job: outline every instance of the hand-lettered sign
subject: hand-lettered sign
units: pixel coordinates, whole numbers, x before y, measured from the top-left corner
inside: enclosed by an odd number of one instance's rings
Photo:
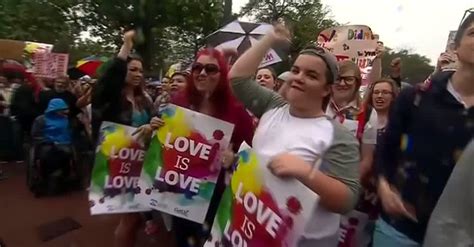
[[[371,30],[368,26],[360,25],[350,25],[348,26],[341,26],[325,29],[318,35],[317,40],[318,45],[326,48],[330,51],[337,57],[338,61],[351,60],[357,64],[360,68],[363,82],[361,83],[364,85],[368,84],[367,77],[370,72],[372,67],[372,63],[376,56],[377,41],[374,36]]]

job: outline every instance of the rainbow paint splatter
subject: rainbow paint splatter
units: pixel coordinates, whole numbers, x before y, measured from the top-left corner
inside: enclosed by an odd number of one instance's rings
[[[239,164],[231,180],[231,184],[225,191],[214,222],[210,237],[204,246],[208,247],[223,246],[256,247],[274,246],[278,247],[295,246],[302,233],[316,202],[316,195],[298,181],[294,180],[282,180],[272,175],[266,167],[268,158],[259,155],[244,143],[239,153]]]
[[[151,208],[173,215],[201,223],[203,222],[220,172],[222,154],[229,144],[234,126],[229,123],[183,108],[171,104],[161,109],[161,115],[165,124],[154,134],[145,158],[140,184],[141,191],[140,200]]]
[[[138,185],[145,155],[145,148],[143,142],[135,139],[132,135],[136,128],[109,122],[103,122],[101,126],[99,141],[96,151],[94,167],[92,172],[89,199],[91,214],[104,214],[115,213],[138,212],[149,210],[136,200],[136,194],[140,193],[140,189]]]

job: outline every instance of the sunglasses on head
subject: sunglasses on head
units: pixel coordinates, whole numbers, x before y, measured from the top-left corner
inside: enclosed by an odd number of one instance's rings
[[[464,21],[468,16],[469,15],[473,13],[474,13],[474,8],[469,8],[471,9],[467,9],[464,14],[459,25],[459,27],[461,26]]]
[[[194,63],[192,67],[192,72],[195,73],[201,73],[203,69],[205,70],[206,74],[211,75],[218,74],[216,73],[220,72],[220,68],[217,65],[213,64],[208,64]]]

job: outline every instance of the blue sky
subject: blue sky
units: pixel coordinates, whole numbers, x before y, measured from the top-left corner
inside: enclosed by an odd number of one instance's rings
[[[362,24],[370,26],[374,32],[380,35],[380,39],[388,46],[395,49],[406,48],[425,56],[431,59],[433,65],[440,53],[445,49],[448,36],[450,30],[456,30],[466,9],[474,7],[474,0],[452,0],[448,1],[440,0],[322,0],[322,3],[329,7],[332,11],[332,15],[339,23],[358,24]],[[233,12],[238,12],[242,6],[246,4],[249,0],[234,0]]]

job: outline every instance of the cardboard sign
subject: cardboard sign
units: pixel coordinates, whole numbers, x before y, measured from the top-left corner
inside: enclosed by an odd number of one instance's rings
[[[18,61],[22,61],[23,59],[23,54],[25,46],[25,43],[21,41],[12,40],[0,39],[0,59],[10,59]]]
[[[204,221],[209,205],[220,171],[223,153],[228,147],[233,131],[234,125],[175,105],[169,104],[160,110],[161,117],[165,123],[155,134],[152,139],[145,158],[140,184],[141,191],[140,198],[141,202],[151,208],[179,217],[200,223]]]
[[[145,146],[142,140],[138,140],[132,135],[136,129],[131,127],[110,122],[103,122],[100,129],[100,138],[96,150],[96,154],[94,166],[92,173],[89,195],[90,210],[92,215],[101,214],[122,213],[148,211],[149,209],[138,202],[136,196],[140,191],[138,184],[142,168],[143,161],[145,157]]]
[[[347,26],[342,26],[325,29],[318,35],[317,39],[318,45],[326,48],[334,54],[338,61],[348,60],[348,59],[356,63],[360,67],[362,78],[362,85],[367,85],[368,81],[367,78],[371,70],[373,61],[376,56],[377,41],[374,36],[371,30],[368,26],[360,25],[351,25]]]
[[[211,230],[211,234],[204,247],[224,246],[247,247],[257,247],[268,246],[277,247],[296,246],[309,220],[317,200],[317,195],[295,179],[280,179],[271,174],[267,167],[269,158],[258,154],[244,143],[240,149],[238,166],[232,177],[230,186],[224,192]]]
[[[68,54],[54,53],[48,53],[42,52],[44,53],[38,53],[34,54],[33,59],[34,63],[32,65],[32,71],[34,75],[38,77],[49,78],[56,78],[60,76],[65,76],[67,73],[68,62],[69,56]]]
[[[37,54],[47,53],[51,53],[52,49],[53,49],[53,45],[49,44],[41,43],[27,41],[26,40],[25,45],[23,52],[23,63],[25,66],[27,70],[27,72],[34,73],[35,69],[35,63],[34,59]]]

